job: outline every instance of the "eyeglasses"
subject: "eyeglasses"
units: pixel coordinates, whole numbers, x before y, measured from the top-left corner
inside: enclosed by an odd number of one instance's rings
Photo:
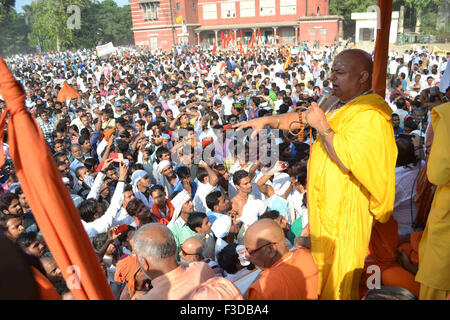
[[[270,242],[256,249],[252,250],[250,250],[246,248],[244,249],[247,251],[248,255],[252,255],[257,252],[259,251],[263,248],[269,245],[276,244],[278,243],[275,242]]]
[[[188,253],[181,247],[180,246],[181,251],[183,254],[184,255],[199,255],[197,253],[193,253],[193,254]]]

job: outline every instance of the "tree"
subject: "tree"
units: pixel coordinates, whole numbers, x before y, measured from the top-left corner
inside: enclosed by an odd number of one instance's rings
[[[82,8],[88,5],[90,1],[84,0],[37,0],[36,2],[32,2],[31,6],[34,19],[32,26],[32,30],[31,41],[35,43],[40,42],[43,50],[60,51],[62,48],[67,49],[71,47],[73,43],[73,36],[74,30],[67,27],[69,16],[67,12],[67,8],[72,5],[76,5]]]
[[[344,37],[347,38],[353,35],[355,31],[355,21],[351,20],[351,16],[352,12],[366,12],[369,6],[377,4],[377,0],[330,0],[329,7],[330,14],[343,16],[344,20],[343,25]]]
[[[15,6],[15,0],[0,0],[0,19],[11,11]]]
[[[31,49],[28,42],[27,35],[29,31],[29,27],[25,25],[25,14],[18,14],[14,9],[11,10],[0,19],[0,28],[1,32],[0,41],[0,55],[7,56],[18,53],[27,53],[31,51]]]

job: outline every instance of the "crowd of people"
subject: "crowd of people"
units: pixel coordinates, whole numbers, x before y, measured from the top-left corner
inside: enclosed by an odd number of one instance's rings
[[[312,145],[326,140],[334,125],[329,129],[315,124],[312,115],[325,88],[344,91],[345,83],[333,80],[349,71],[335,61],[342,49],[335,46],[310,47],[304,43],[300,49],[288,51],[284,46],[258,48],[248,54],[230,51],[213,52],[195,47],[186,47],[173,52],[151,52],[138,48],[124,48],[117,54],[100,57],[90,50],[9,57],[6,61],[14,76],[25,88],[27,109],[35,117],[75,205],[116,299],[294,299],[347,298],[351,296],[330,293],[329,286],[339,286],[321,274],[337,268],[318,261],[311,248],[327,245],[310,230],[310,212],[306,191],[313,176],[318,177],[318,167],[307,168]],[[370,211],[381,223],[366,228],[368,247],[337,253],[346,256],[363,254],[364,271],[359,271],[357,297],[371,299],[374,294],[367,282],[367,267],[373,264],[381,266],[382,285],[408,291],[412,298],[419,298],[420,283],[430,285],[426,276],[414,280],[421,264],[418,247],[425,228],[436,187],[427,179],[426,170],[432,144],[431,111],[449,99],[450,91],[442,92],[438,88],[450,57],[435,55],[423,46],[411,50],[391,53],[388,66],[388,93],[384,102],[391,107],[386,118],[395,136],[394,150],[387,158],[397,157],[395,168],[395,201],[392,214],[379,219],[372,205]],[[73,298],[36,222],[9,157],[6,130],[3,145],[6,163],[1,170],[0,225],[3,234],[23,250],[35,267],[48,278],[63,299]],[[335,142],[337,170],[360,179],[354,163],[368,159],[352,159],[352,154],[345,154],[342,138]],[[311,125],[303,131],[293,130],[276,116],[297,114],[300,106],[311,107],[303,122]],[[244,129],[243,123],[266,132],[259,134],[259,148],[252,145],[250,136],[240,136],[235,128]],[[369,187],[361,182],[367,193],[376,194],[382,186]],[[259,128],[254,126],[260,119],[278,119]],[[312,193],[310,206],[321,206],[318,195]],[[324,222],[338,224],[330,211]],[[58,98],[67,92],[78,95],[62,101]],[[441,290],[450,290],[448,276]],[[374,175],[367,178],[367,183],[379,181]],[[327,236],[343,236],[327,229]],[[6,109],[6,103],[0,99],[0,109]],[[327,197],[333,197],[333,190],[327,189]],[[388,290],[378,297],[395,293]],[[379,225],[391,227],[388,232]],[[334,188],[326,183],[320,187]],[[341,99],[345,104],[352,99]]]

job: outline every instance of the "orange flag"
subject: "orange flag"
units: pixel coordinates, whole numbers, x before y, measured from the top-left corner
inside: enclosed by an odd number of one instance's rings
[[[13,78],[4,61],[0,57],[0,92],[6,103],[7,107],[0,117],[0,139],[2,139],[7,115],[9,115],[8,126],[8,137],[9,151],[21,186],[33,211],[34,216],[47,244],[75,298],[79,300],[100,300],[109,299],[114,300],[114,296],[90,241],[81,222],[80,216],[69,194],[67,187],[63,184],[61,176],[43,136],[41,129],[26,108],[25,103],[25,92],[20,83]],[[0,166],[4,165],[4,154],[0,149]]]
[[[77,98],[82,95],[74,89],[65,82],[64,83],[64,84],[60,91],[59,92],[57,97],[57,101],[64,103],[68,98],[73,99]]]
[[[217,50],[216,44],[213,45],[212,54],[215,55]]]

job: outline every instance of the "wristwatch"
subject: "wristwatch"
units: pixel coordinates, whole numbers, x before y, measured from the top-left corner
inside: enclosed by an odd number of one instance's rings
[[[324,138],[330,134],[330,133],[334,131],[332,129],[330,126],[330,128],[323,132],[319,132],[319,135]]]

